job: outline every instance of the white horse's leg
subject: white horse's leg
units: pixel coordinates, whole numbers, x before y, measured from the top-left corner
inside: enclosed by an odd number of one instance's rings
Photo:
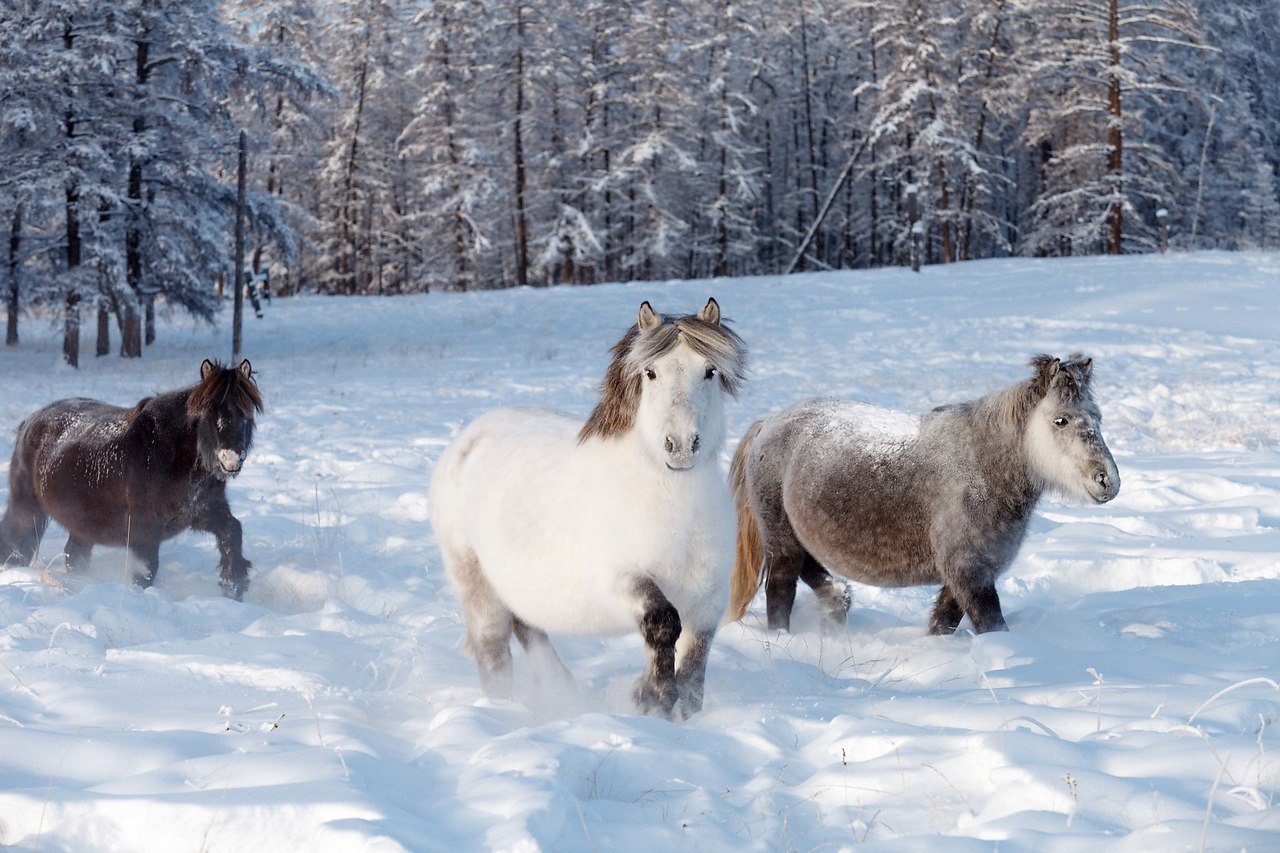
[[[648,666],[635,686],[633,698],[639,710],[646,714],[656,714],[670,719],[678,696],[675,675],[675,646],[681,632],[681,624],[678,612],[653,580],[645,576],[634,581],[632,591],[639,609],[638,624],[648,652]]]
[[[515,635],[533,665],[535,678],[549,672],[563,683],[574,683],[572,675],[559,656],[545,631],[529,625],[513,615],[512,622]]]
[[[685,719],[701,710],[703,702],[705,676],[709,651],[715,628],[701,630],[685,629],[681,634],[676,644],[676,685],[679,704],[679,718]]]
[[[512,694],[512,657],[509,643],[513,628],[513,616],[482,572],[478,559],[472,554],[462,555],[443,553],[443,558],[462,606],[467,635],[467,648],[476,659],[482,687],[487,695],[497,698],[510,698]]]

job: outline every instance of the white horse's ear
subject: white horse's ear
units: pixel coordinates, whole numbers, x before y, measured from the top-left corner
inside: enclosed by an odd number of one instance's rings
[[[238,369],[244,378],[248,379],[252,378],[252,368],[250,363],[247,359],[243,359],[238,368]]]
[[[712,325],[720,325],[721,315],[719,306],[714,298],[709,298],[705,306],[701,309],[697,315],[699,319]]]
[[[645,331],[660,325],[661,321],[661,316],[652,307],[650,303],[646,299],[640,307],[638,318],[638,327],[640,331]]]
[[[215,369],[215,365],[208,359],[206,359],[201,363],[200,373],[200,377],[202,381],[208,378]]]

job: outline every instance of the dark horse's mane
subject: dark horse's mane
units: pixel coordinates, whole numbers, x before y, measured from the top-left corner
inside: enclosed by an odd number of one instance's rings
[[[197,417],[217,406],[229,405],[244,417],[250,418],[263,411],[263,399],[251,372],[247,375],[239,370],[228,367],[217,361],[212,361],[203,379],[192,388],[187,398],[188,416]]]
[[[724,391],[735,397],[741,387],[746,368],[746,348],[741,338],[724,324],[708,322],[695,315],[662,316],[659,324],[644,331],[634,324],[611,349],[612,360],[605,373],[599,401],[579,432],[579,443],[592,437],[607,438],[632,429],[641,394],[643,372],[646,364],[671,351],[681,342],[686,343],[715,366]]]
[[[189,388],[170,392],[162,396],[172,397],[186,395],[186,411],[189,418],[196,419],[225,403],[231,406],[243,417],[250,418],[263,412],[263,399],[252,373],[247,375],[216,360],[207,361],[210,366],[202,380]],[[156,397],[148,396],[139,400],[125,416],[124,421],[130,422],[137,418]]]

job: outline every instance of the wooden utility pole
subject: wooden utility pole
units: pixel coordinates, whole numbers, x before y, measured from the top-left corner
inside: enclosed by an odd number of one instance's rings
[[[865,136],[847,162],[831,188],[825,200],[785,270],[784,274],[793,273],[804,256],[831,208],[837,195],[850,177],[856,163],[865,149],[867,144]]]

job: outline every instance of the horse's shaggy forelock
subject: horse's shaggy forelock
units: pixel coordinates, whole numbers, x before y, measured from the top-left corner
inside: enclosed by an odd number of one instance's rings
[[[1052,391],[1065,406],[1078,406],[1092,402],[1091,380],[1091,361],[1079,353],[1074,353],[1062,362],[1052,356],[1041,354],[1034,356],[1028,365],[1035,369],[1035,374],[1027,380],[964,405],[972,406],[976,416],[992,423],[1018,429],[1023,427],[1030,412]],[[1056,361],[1057,372],[1049,372]]]
[[[215,361],[213,367],[205,378],[193,388],[187,399],[187,410],[190,417],[197,418],[209,412],[215,407],[228,404],[244,417],[251,418],[264,410],[261,393],[253,379],[244,375],[239,369],[229,368]]]
[[[603,438],[623,433],[632,428],[641,395],[643,371],[648,364],[672,351],[683,341],[715,367],[724,391],[735,397],[740,389],[746,372],[746,349],[742,339],[724,324],[711,324],[693,315],[669,317],[664,315],[660,324],[643,332],[634,324],[611,349],[612,358],[601,387],[601,398],[579,433],[579,442],[593,436]]]

